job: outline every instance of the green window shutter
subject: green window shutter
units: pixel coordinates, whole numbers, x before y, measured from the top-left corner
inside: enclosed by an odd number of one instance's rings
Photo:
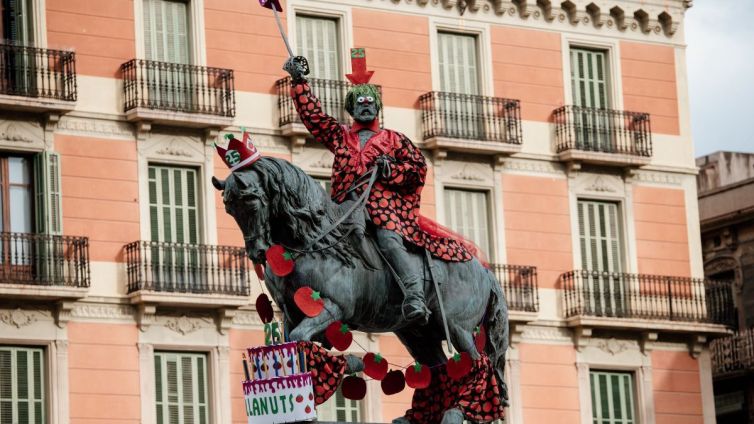
[[[34,40],[33,37],[33,0],[3,0],[3,15],[4,37],[17,42],[22,45],[33,45]]]
[[[590,378],[593,424],[635,424],[634,386],[632,373],[618,372],[590,371]]]
[[[296,15],[296,30],[299,54],[305,56],[309,61],[312,73],[310,77],[332,80],[339,80],[343,78],[340,67],[340,44],[338,34],[338,23],[336,19]]]
[[[56,235],[62,234],[62,206],[61,189],[60,158],[59,154],[52,152],[42,152],[34,156],[34,187],[35,191],[36,227],[37,232]]]
[[[438,53],[440,73],[441,91],[468,94],[479,94],[480,90],[478,79],[479,75],[477,53],[477,41],[476,36],[441,32],[438,35]]]
[[[571,60],[571,70],[573,101],[576,106],[588,107],[602,109],[608,108],[607,52],[573,48],[570,50]]]
[[[339,388],[333,396],[324,403],[317,407],[318,421],[349,422],[361,422],[361,417],[363,405],[363,401],[356,401],[345,398]]]
[[[193,169],[150,165],[148,171],[149,185],[150,233],[153,241],[157,241],[195,244],[199,242],[198,204],[197,185],[197,171]]]
[[[143,5],[144,38],[145,44],[145,59],[150,60],[184,64],[189,63],[188,7],[187,2],[171,0],[144,0]]]
[[[481,191],[476,191],[456,189],[444,189],[445,220],[447,226],[475,243],[484,253],[489,254],[491,249],[490,236],[491,227],[489,219],[489,212],[487,194]]]
[[[45,422],[45,389],[43,377],[44,373],[44,351],[39,348],[27,348],[4,346],[0,348],[0,422],[7,423],[28,423],[41,424]]]
[[[155,356],[155,383],[157,422],[162,424],[209,423],[209,418],[207,384],[206,355],[185,353],[157,352]]]
[[[622,272],[622,241],[618,209],[618,205],[614,203],[578,200],[578,216],[580,245],[582,260],[582,268],[589,270],[613,272]]]

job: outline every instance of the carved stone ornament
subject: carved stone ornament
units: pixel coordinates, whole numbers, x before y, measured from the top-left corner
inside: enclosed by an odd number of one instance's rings
[[[596,346],[603,351],[612,355],[616,355],[629,349],[630,347],[630,343],[625,341],[620,341],[614,338],[611,338],[606,340],[604,339],[597,341]]]
[[[198,320],[188,318],[188,317],[184,315],[177,318],[171,318],[165,323],[165,327],[178,333],[184,335],[191,333],[197,330],[202,327]]]
[[[181,142],[176,139],[173,139],[156,151],[157,154],[170,156],[181,157],[192,157],[193,155],[190,151],[181,146]]]
[[[476,171],[472,165],[464,165],[458,173],[451,175],[450,179],[465,181],[475,181],[473,182],[485,181],[486,178],[480,173]]]
[[[594,180],[591,185],[589,185],[585,190],[596,192],[600,192],[615,193],[617,190],[609,184],[602,176],[597,176]]]
[[[18,308],[14,310],[7,310],[0,312],[0,322],[2,322],[9,326],[13,326],[19,328],[26,326],[38,321],[38,318],[35,313]]]

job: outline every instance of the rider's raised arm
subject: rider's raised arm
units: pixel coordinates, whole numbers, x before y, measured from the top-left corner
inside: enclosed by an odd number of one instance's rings
[[[329,150],[334,153],[343,138],[343,129],[339,122],[334,118],[326,114],[323,110],[320,100],[315,97],[311,90],[309,83],[304,80],[300,82],[292,82],[291,95],[298,113],[302,122],[318,143],[321,143]]]
[[[386,184],[390,185],[397,191],[414,192],[424,184],[427,171],[427,167],[425,159],[420,150],[403,134],[398,134],[400,138],[399,146],[393,151],[393,155],[395,162],[390,165],[390,176],[384,180]]]

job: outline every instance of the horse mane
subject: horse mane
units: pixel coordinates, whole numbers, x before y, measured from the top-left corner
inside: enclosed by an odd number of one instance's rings
[[[319,183],[298,167],[285,160],[271,157],[262,157],[247,170],[232,173],[246,187],[244,175],[252,171],[258,175],[267,198],[270,217],[273,222],[269,222],[273,242],[284,242],[291,243],[290,247],[302,249],[322,250],[311,254],[323,257],[336,257],[346,265],[352,267],[357,256],[348,239],[340,241],[344,236],[344,232],[340,227],[336,228],[312,246],[308,245],[330,226],[332,222],[340,216],[340,210]],[[237,193],[232,193],[232,188],[227,195],[243,197],[244,193],[243,188]]]

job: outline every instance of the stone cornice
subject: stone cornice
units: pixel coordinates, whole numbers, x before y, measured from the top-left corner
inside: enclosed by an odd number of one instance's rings
[[[556,0],[389,0],[396,4],[416,4],[422,7],[433,7],[457,11],[460,16],[468,16],[468,14],[488,14],[502,17],[506,15],[520,19],[547,22],[553,25],[584,26],[589,25],[601,30],[611,30],[621,32],[631,32],[661,35],[668,37],[674,36],[683,18],[684,13],[692,4],[692,0],[675,0],[669,1],[653,0],[641,1],[635,0],[611,1],[569,0],[564,1]]]

